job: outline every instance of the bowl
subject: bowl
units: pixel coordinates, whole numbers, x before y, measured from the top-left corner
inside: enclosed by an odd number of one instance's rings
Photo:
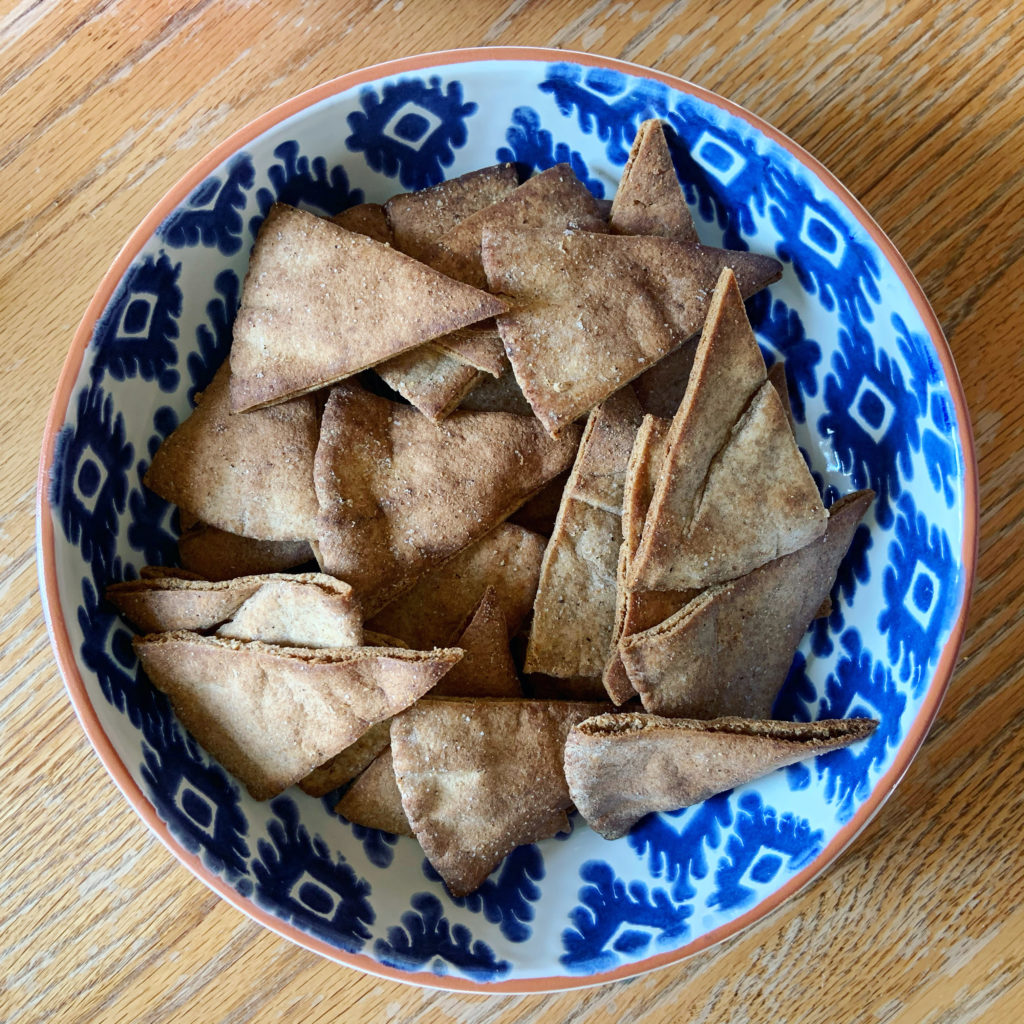
[[[775,129],[726,99],[664,74],[598,56],[503,47],[423,55],[347,74],[278,106],[225,141],[184,176],[137,228],[98,287],[73,340],[48,419],[40,467],[38,509],[40,584],[53,647],[74,708],[105,766],[147,825],[198,878],[257,921],[314,952],[372,973],[421,985],[484,992],[548,991],[610,981],[678,961],[758,920],[822,871],[877,812],[922,743],[953,671],[974,572],[978,515],[976,469],[965,403],[950,352],[923,293],[894,247],[856,201],[820,164]],[[776,717],[800,719],[870,715],[882,723],[869,741],[795,765],[677,813],[650,815],[619,841],[604,841],[577,819],[571,835],[516,849],[476,894],[453,900],[414,841],[351,825],[297,788],[259,804],[191,739],[137,667],[129,629],[102,597],[105,585],[177,557],[175,512],[140,483],[154,452],[226,355],[248,253],[261,220],[275,198],[323,214],[426,185],[502,159],[539,168],[566,161],[597,196],[611,197],[640,120],[659,116],[672,127],[673,157],[703,242],[775,255],[785,265],[782,279],[747,304],[768,363],[784,359],[801,446],[826,499],[869,485],[878,496],[838,575],[831,614],[807,632],[776,705]]]

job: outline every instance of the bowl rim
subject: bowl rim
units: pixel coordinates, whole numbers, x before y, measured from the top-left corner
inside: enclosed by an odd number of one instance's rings
[[[433,51],[374,64],[325,81],[278,104],[229,135],[181,176],[130,234],[100,282],[79,323],[61,371],[45,425],[36,488],[36,527],[37,568],[44,616],[54,654],[73,707],[87,737],[118,788],[154,834],[193,875],[247,916],[297,945],[368,974],[423,987],[462,992],[502,994],[555,992],[593,986],[637,975],[678,962],[735,935],[773,911],[822,872],[868,824],[898,784],[927,736],[949,684],[963,639],[975,577],[978,548],[979,499],[977,462],[966,399],[948,342],[924,292],[893,243],[850,191],[819,161],[781,131],[738,104],[687,80],[631,62],[592,53],[532,46],[494,46]],[[347,953],[277,918],[237,892],[178,843],[130,773],[101,726],[77,666],[58,597],[54,528],[48,497],[56,440],[65,418],[93,330],[128,267],[167,216],[205,178],[235,152],[283,120],[341,92],[394,75],[488,61],[563,63],[612,70],[664,84],[735,116],[763,134],[819,178],[860,223],[895,272],[922,320],[939,360],[955,412],[963,464],[964,516],[960,563],[962,570],[957,612],[920,709],[886,773],[877,782],[866,802],[807,866],[747,912],[678,948],[592,975],[524,978],[483,982],[388,967],[364,953]]]

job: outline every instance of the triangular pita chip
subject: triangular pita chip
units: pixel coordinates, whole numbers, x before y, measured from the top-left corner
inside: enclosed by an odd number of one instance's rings
[[[542,537],[520,526],[504,523],[439,567],[423,575],[415,585],[379,611],[367,624],[372,630],[400,638],[415,649],[426,649],[448,642],[472,613],[488,586],[493,587],[511,636],[519,631],[533,606],[545,544]]]
[[[229,367],[222,364],[191,414],[159,447],[143,480],[150,489],[198,519],[227,532],[259,540],[286,541],[303,540],[314,535],[317,506],[312,487],[313,460],[318,434],[315,404],[311,397],[300,398],[267,410],[241,415],[231,413],[229,397]]]
[[[538,589],[524,671],[558,677],[600,678],[610,649],[615,616],[616,570],[621,537],[621,508],[626,466],[641,415],[634,396],[628,387],[600,404],[589,416],[572,473],[564,491],[555,528],[545,552]]]
[[[795,651],[814,614],[832,587],[838,568],[873,497],[872,491],[858,491],[837,501],[830,510],[824,534],[801,549],[770,562],[736,580],[708,588],[664,622],[648,630],[623,638],[619,646],[623,664],[646,709],[652,713],[705,719],[723,716],[768,718]]]
[[[521,697],[523,693],[510,652],[508,628],[494,587],[488,587],[469,621],[459,635],[452,638],[452,645],[465,651],[462,660],[450,670],[432,692],[432,696],[469,697]]]
[[[633,381],[632,385],[642,408],[645,413],[671,420],[675,415],[685,392],[695,355],[697,338],[690,338],[680,347],[652,366]]]
[[[431,343],[463,362],[494,377],[499,376],[508,366],[500,336],[496,326],[489,327],[482,324],[446,334],[436,339]]]
[[[524,231],[513,234],[485,233],[482,251],[490,288],[510,298],[513,310],[498,317],[499,330],[518,382],[537,416],[554,435],[683,343],[701,329],[720,270],[732,266],[744,294],[752,294],[780,276],[781,264],[767,256],[705,247],[651,236],[629,236],[570,231],[558,234]]]
[[[664,133],[664,123],[653,118],[640,124],[630,154],[622,173],[612,206],[610,222],[613,232],[632,235],[655,235],[685,242],[699,242],[698,236],[673,165]]]
[[[765,562],[804,545],[823,531],[825,514],[817,489],[796,444],[777,393],[767,381],[764,362],[746,314],[741,293],[732,274],[726,269],[718,281],[684,398],[670,428],[667,456],[652,499],[630,580],[632,587],[650,590],[698,588],[740,576]]]
[[[183,529],[179,539],[179,556],[183,566],[204,578],[212,580],[226,580],[242,576],[278,572],[304,565],[315,560],[312,549],[308,540],[288,541],[269,541],[246,538],[194,520],[191,526]]]
[[[540,230],[557,232],[568,228],[592,231],[607,231],[606,221],[593,196],[576,176],[568,164],[558,164],[533,176],[501,200],[479,211],[459,224],[441,238],[439,250],[431,259],[431,265],[452,277],[480,288],[486,288],[488,283],[481,257],[481,243],[485,231],[492,236],[513,235],[524,230]]]
[[[355,781],[334,809],[352,823],[397,835],[413,836],[413,831],[405,814],[396,780],[390,746],[387,746]]]
[[[482,372],[433,343],[428,343],[376,366],[375,371],[388,385],[434,422],[439,422],[449,415],[484,376]]]
[[[364,235],[384,244],[391,244],[393,240],[390,226],[382,205],[375,203],[363,203],[349,208],[330,218],[336,224],[350,231]]]
[[[334,383],[438,336],[503,312],[504,304],[488,294],[446,277],[391,247],[293,207],[275,203],[261,227],[251,257],[234,326],[231,354],[231,403],[236,411],[260,408]]]
[[[608,709],[606,704],[503,699],[460,700],[427,698],[394,718],[391,729],[391,746],[395,775],[407,818],[430,863],[442,877],[454,897],[474,891],[509,852],[517,846],[547,838],[568,829],[566,813],[571,805],[562,765],[565,737],[573,724]]]
[[[390,717],[373,725],[355,741],[323,764],[317,767],[299,782],[300,789],[312,796],[321,797],[359,776],[390,744]]]
[[[397,713],[430,689],[461,656],[461,651],[439,649],[428,653],[376,648],[306,649],[222,639],[181,631],[136,638],[132,644],[151,682],[168,696],[183,726],[230,772],[241,780],[255,800],[270,799],[360,737],[374,723]]]
[[[565,747],[565,774],[573,802],[593,829],[609,840],[621,837],[648,812],[681,809],[758,778],[778,768],[852,744],[871,735],[878,722],[864,718],[826,720],[809,723],[755,720],[732,717],[703,721],[638,714],[602,715],[577,724],[570,732]]]
[[[562,438],[552,442],[535,419],[500,413],[484,414],[459,411],[436,426],[409,408],[378,397],[350,384],[334,388],[324,411],[314,477],[321,510],[318,520],[318,542],[326,571],[352,584],[368,614],[372,614],[417,579],[490,531],[572,461],[579,436],[578,429],[567,430]]]

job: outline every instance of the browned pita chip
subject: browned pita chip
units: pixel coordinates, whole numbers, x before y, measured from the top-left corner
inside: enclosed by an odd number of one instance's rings
[[[321,797],[350,781],[363,772],[390,745],[390,717],[373,725],[353,743],[343,749],[335,756],[316,768],[299,782],[300,789],[312,796]]]
[[[413,831],[405,814],[395,776],[391,751],[388,745],[356,780],[333,810],[354,824],[377,829],[393,834],[413,836]]]
[[[579,436],[578,430],[567,430],[563,438],[551,441],[535,419],[499,413],[484,414],[459,411],[436,426],[412,410],[348,384],[334,388],[324,412],[314,474],[319,503],[318,540],[326,571],[350,582],[370,615],[414,581],[490,531],[573,460]]]
[[[768,718],[796,649],[816,610],[832,587],[838,567],[874,494],[870,491],[858,491],[839,500],[830,509],[824,534],[799,550],[771,561],[737,580],[710,587],[658,626],[622,639],[619,646],[623,664],[646,709],[653,713],[706,719],[724,716]]]
[[[630,579],[632,587],[650,590],[698,588],[740,576],[763,563],[802,546],[823,532],[825,515],[816,487],[797,447],[777,393],[767,381],[764,363],[746,315],[740,290],[731,272],[724,270],[716,287],[684,398],[670,428],[666,460],[652,499]]]
[[[505,304],[481,291],[444,276],[391,247],[293,207],[275,203],[261,228],[251,255],[233,334],[230,387],[232,408],[239,411],[263,407],[334,383],[438,336],[495,315]]]
[[[139,579],[146,580],[152,580],[163,579],[168,577],[186,580],[200,580],[207,579],[202,574],[186,569],[170,566],[159,566],[147,565],[139,568]]]
[[[497,328],[483,325],[476,325],[441,336],[431,343],[463,362],[494,377],[498,377],[508,366],[503,347]]]
[[[686,389],[696,350],[696,339],[690,338],[679,348],[652,366],[633,381],[632,385],[644,413],[670,420],[675,416]]]
[[[246,415],[233,415],[229,403],[229,367],[224,363],[200,397],[196,408],[159,447],[143,480],[150,489],[198,519],[219,529],[259,540],[284,541],[305,540],[315,531],[316,499],[311,489],[313,460],[317,442],[317,420],[313,399],[306,397]]]
[[[437,253],[431,258],[431,265],[452,277],[480,288],[486,288],[488,283],[481,257],[481,242],[485,231],[494,236],[513,235],[523,230],[560,231],[569,228],[591,231],[607,231],[606,221],[593,196],[576,176],[568,164],[558,164],[533,176],[504,198],[467,218],[442,237]]]
[[[491,289],[510,297],[514,309],[498,318],[499,331],[520,386],[538,417],[554,435],[683,343],[703,324],[713,289],[722,267],[733,267],[744,294],[751,294],[780,276],[781,264],[767,256],[716,249],[650,236],[628,236],[569,231],[558,234],[527,231],[501,235],[487,231],[481,250]]]
[[[462,656],[460,651],[439,649],[428,653],[376,648],[306,649],[224,639],[181,631],[136,638],[132,643],[151,682],[168,696],[181,722],[204,748],[241,781],[256,800],[269,799],[353,742],[371,725],[402,710],[428,690]]]
[[[767,370],[767,378],[775,390],[779,398],[790,429],[795,431],[795,425],[785,372],[785,364],[781,362],[776,362]]]
[[[427,699],[395,717],[392,723],[391,746],[395,775],[407,818],[426,855],[455,897],[474,891],[509,852],[517,846],[546,838],[568,828],[566,813],[571,805],[562,767],[564,739],[572,725],[608,708],[602,704],[503,699]]]
[[[655,235],[685,242],[699,242],[698,236],[673,165],[664,133],[663,121],[653,119],[642,122],[639,127],[627,162],[623,170],[611,208],[610,223],[613,231],[630,235]]]
[[[375,203],[362,203],[345,210],[329,219],[347,230],[367,236],[383,244],[391,244],[393,240],[390,226],[382,205]]]
[[[375,370],[384,381],[432,421],[439,422],[449,415],[482,378],[482,372],[432,343],[428,343],[378,365]]]
[[[626,466],[641,414],[631,390],[627,388],[607,399],[590,414],[571,475],[565,489],[554,532],[545,551],[524,671],[563,678],[582,677],[600,679],[610,649],[615,616],[616,570],[621,537],[621,508]]]
[[[371,629],[400,638],[416,649],[425,649],[448,642],[473,611],[489,585],[495,589],[510,635],[518,632],[532,607],[545,545],[544,538],[520,526],[504,523],[439,567],[423,575],[414,586],[379,611],[367,624]]]
[[[488,587],[464,630],[452,640],[452,645],[465,651],[462,660],[450,670],[432,692],[432,696],[471,697],[522,697],[522,690],[510,652],[508,628],[497,593],[493,587]]]
[[[878,722],[863,718],[830,720],[808,723],[756,720],[728,717],[705,721],[638,714],[604,714],[577,724],[570,732],[565,747],[565,774],[573,801],[592,828],[607,839],[619,838],[647,813],[686,807],[797,761],[846,746],[870,736]]]
[[[419,260],[428,261],[436,249],[436,243],[459,223],[478,211],[510,194],[518,186],[518,177],[513,163],[505,163],[479,169],[419,191],[397,195],[386,201],[384,208],[392,230],[395,247]]]
[[[243,537],[194,520],[191,526],[183,529],[179,539],[179,555],[183,566],[201,577],[212,580],[225,580],[243,576],[277,572],[303,565],[315,559],[309,541],[264,541]]]

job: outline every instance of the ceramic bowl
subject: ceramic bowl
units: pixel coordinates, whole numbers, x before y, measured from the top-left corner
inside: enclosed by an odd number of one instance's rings
[[[41,462],[39,512],[40,580],[55,653],[75,709],[104,763],[144,821],[196,876],[254,919],[307,948],[366,971],[423,985],[477,991],[543,991],[608,981],[677,961],[757,920],[825,868],[868,821],[906,769],[936,713],[953,668],[973,576],[977,522],[976,473],[966,408],[950,353],[921,289],[890,242],[853,198],[820,164],[769,125],[721,97],[669,76],[600,57],[544,50],[502,49],[426,54],[343,76],[281,105],[231,137],[193,168],[147,215],[100,284],[74,339],[52,406]],[[452,899],[413,841],[353,826],[295,788],[267,803],[256,803],[185,732],[137,667],[129,629],[102,597],[105,585],[177,557],[174,510],[140,484],[148,462],[226,355],[240,286],[256,230],[275,198],[323,214],[424,186],[496,161],[513,160],[539,169],[567,161],[597,196],[612,196],[639,121],[656,115],[670,124],[677,169],[703,242],[776,255],[784,264],[783,278],[748,304],[767,362],[784,359],[799,438],[826,499],[869,485],[878,496],[839,573],[831,615],[808,631],[777,704],[776,717],[799,719],[869,715],[882,722],[870,741],[790,767],[681,812],[649,816],[620,841],[604,841],[577,819],[572,834],[515,850],[475,895]]]

